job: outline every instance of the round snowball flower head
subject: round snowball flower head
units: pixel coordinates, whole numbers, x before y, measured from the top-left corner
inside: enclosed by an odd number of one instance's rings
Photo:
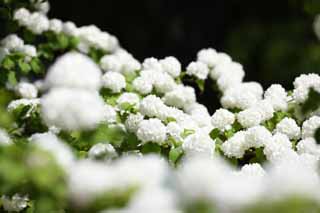
[[[9,51],[22,49],[24,45],[24,41],[15,34],[11,34],[7,36],[2,40],[1,41],[1,45],[5,48],[9,50]]]
[[[245,135],[246,135],[245,131],[240,131],[236,133],[230,138],[222,144],[221,148],[225,155],[228,157],[242,158],[245,153],[246,149],[245,145]]]
[[[246,131],[245,140],[245,145],[246,149],[253,148],[251,147],[258,148],[263,146],[272,140],[272,135],[269,131],[268,129],[267,129],[263,126],[256,126],[250,128]]]
[[[292,144],[287,135],[280,133],[275,133],[277,134],[273,135],[271,140],[267,143],[266,143],[263,151],[266,157],[269,161],[274,162],[282,158],[290,152],[293,152],[292,145]]]
[[[209,71],[208,66],[205,64],[201,62],[192,62],[188,65],[187,70],[187,74],[191,76],[194,76],[199,79],[204,80],[207,78]]]
[[[295,120],[291,118],[283,118],[276,126],[276,127],[275,131],[281,133],[282,133],[288,136],[290,140],[291,139],[299,139],[300,135],[300,128],[297,124]]]
[[[215,67],[217,65],[218,59],[218,54],[216,50],[211,48],[207,48],[209,49],[203,49],[198,52],[197,56],[197,60],[205,64],[211,68]]]
[[[78,34],[78,30],[75,24],[75,23],[68,21],[69,22],[65,22],[63,25],[63,27],[62,31],[66,34],[72,36],[77,36]]]
[[[263,120],[262,115],[256,108],[249,108],[247,109],[242,111],[237,114],[237,120],[243,127],[247,128],[259,125],[262,121]]]
[[[47,14],[48,13],[50,9],[50,5],[48,1],[40,1],[35,4],[35,8],[40,12],[44,14]]]
[[[139,96],[135,93],[126,92],[124,93],[117,99],[117,104],[121,109],[124,104],[128,104],[136,107],[137,109],[139,106],[140,99]]]
[[[277,84],[273,84],[266,90],[264,94],[264,98],[271,103],[275,111],[282,110],[284,111],[287,110],[288,105],[287,100],[287,93],[283,87],[281,85]]]
[[[36,98],[38,94],[38,90],[37,89],[33,84],[26,82],[21,82],[16,86],[16,90],[17,94],[23,98],[30,99]]]
[[[139,93],[144,95],[148,94],[152,92],[153,87],[152,80],[151,82],[148,78],[140,76],[140,77],[135,78],[135,79],[132,83],[133,88]]]
[[[176,88],[177,85],[172,77],[168,74],[164,72],[157,72],[156,77],[155,75],[154,87],[158,93],[162,93],[161,94],[169,92]]]
[[[320,157],[320,146],[317,144],[315,139],[310,137],[304,139],[299,141],[296,147],[297,147],[297,152],[300,154],[311,154],[315,156]]]
[[[61,20],[57,19],[53,19],[49,21],[49,30],[50,30],[56,33],[61,33],[63,29],[63,24]]]
[[[166,127],[168,135],[172,137],[174,140],[178,141],[182,141],[182,139],[181,134],[182,134],[184,130],[178,123],[174,122],[169,122],[171,123],[168,123]]]
[[[49,68],[48,73],[45,79],[45,84],[47,88],[60,87],[79,88],[83,89],[98,90],[101,85],[101,72],[98,66],[88,57],[82,54],[74,52],[70,52],[58,58],[56,62]]]
[[[294,100],[298,103],[302,103],[308,98],[309,90],[310,88],[314,88],[315,90],[319,90],[320,88],[320,77],[319,75],[314,73],[309,73],[311,74],[303,74],[296,78],[293,84],[294,84],[293,96]]]
[[[136,133],[137,130],[141,121],[143,121],[144,117],[144,116],[139,113],[135,114],[130,114],[127,118],[125,122],[125,126],[127,131],[134,133]]]
[[[105,108],[104,121],[106,121],[108,123],[115,123],[117,119],[117,113],[114,107],[108,104],[105,104]]]
[[[165,58],[159,61],[162,66],[163,71],[164,71],[169,74],[174,78],[178,77],[180,75],[181,71],[181,65],[179,61],[174,57],[172,56],[170,56]]]
[[[160,144],[162,144],[165,142],[166,138],[166,128],[162,122],[158,119],[154,118],[153,119],[145,120],[141,121],[138,127],[137,134],[138,139],[142,141],[143,145],[145,143],[152,142]]]
[[[30,21],[27,26],[29,30],[36,34],[41,34],[49,29],[50,24],[48,18],[44,15],[43,14],[38,12],[33,12],[30,17]]]
[[[102,86],[109,89],[114,93],[119,93],[123,89],[126,87],[126,82],[125,78],[122,74],[115,72],[106,72],[102,77]]]
[[[302,126],[302,139],[304,139],[310,137],[314,137],[315,132],[320,126],[320,117],[318,116],[312,116],[312,117],[305,121]]]
[[[30,16],[31,15],[29,11],[30,10],[28,10],[24,8],[21,8],[17,10],[14,13],[14,20],[18,21],[19,24],[23,26],[27,26],[29,24]]]
[[[254,82],[245,82],[247,83],[238,84],[227,89],[224,93],[221,99],[221,101],[222,105],[226,108],[236,108],[245,109],[250,107],[254,105],[259,101],[262,99],[263,90],[262,86],[258,83]]]
[[[195,102],[196,100],[195,90],[191,87],[187,86],[177,86],[173,91],[166,93],[163,99],[165,103],[171,106],[174,106],[179,108],[183,108],[189,104],[191,104]]]
[[[154,95],[148,95],[147,97],[143,98],[140,104],[140,112],[143,116],[144,115],[151,117],[160,117],[160,116],[165,110],[166,106],[160,98]]]
[[[99,123],[103,121],[105,113],[105,104],[103,100],[98,93],[85,90],[75,89],[61,88],[57,88],[51,90],[48,94],[44,95],[41,99],[41,114],[44,120],[48,126],[55,126],[62,129],[67,130],[79,130],[92,129],[96,127]]]
[[[119,57],[115,55],[106,55],[102,57],[100,61],[101,68],[105,71],[109,71],[120,72],[121,70],[122,65],[121,61]]]
[[[10,145],[12,142],[7,132],[4,130],[0,128],[0,145]]]
[[[188,157],[192,157],[200,155],[211,157],[213,156],[215,148],[215,142],[211,139],[209,135],[199,130],[195,133],[185,138],[183,142],[182,147]]]
[[[231,112],[225,109],[218,109],[213,115],[211,119],[211,122],[214,128],[219,128],[217,129],[224,130],[229,129],[234,122],[235,120],[235,115]]]
[[[145,59],[142,65],[143,69],[148,70],[152,70],[162,72],[163,70],[161,63],[158,60],[158,59],[152,57],[150,58]]]

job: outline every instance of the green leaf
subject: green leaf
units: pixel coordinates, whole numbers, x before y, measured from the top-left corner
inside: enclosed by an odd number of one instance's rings
[[[15,72],[13,71],[9,71],[8,74],[8,80],[9,84],[13,85],[13,86],[17,85],[17,81]]]
[[[18,62],[18,66],[20,70],[23,74],[28,74],[31,69],[31,66],[27,63],[22,60],[19,60]]]
[[[181,137],[184,138],[189,137],[187,136],[191,135],[195,133],[195,130],[189,129],[183,129],[185,130],[181,133]]]
[[[197,85],[199,88],[202,93],[205,89],[205,81],[200,79],[197,79],[196,81]]]
[[[148,143],[144,145],[143,145],[141,149],[141,152],[144,154],[153,153],[157,153],[158,155],[161,151],[161,147],[158,144],[154,143]]]
[[[2,65],[5,69],[10,70],[14,69],[15,65],[14,61],[8,57],[5,57],[2,62]]]
[[[169,153],[169,160],[172,164],[176,164],[179,159],[181,158],[184,153],[183,149],[181,148],[183,147],[178,147],[176,148],[171,148],[170,152]]]
[[[218,138],[220,134],[220,130],[217,128],[213,129],[210,133],[210,137],[214,140]]]
[[[30,62],[30,65],[33,72],[37,74],[43,73],[44,69],[42,62],[37,58],[33,58]]]

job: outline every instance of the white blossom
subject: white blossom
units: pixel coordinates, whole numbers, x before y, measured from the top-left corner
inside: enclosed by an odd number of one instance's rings
[[[166,128],[162,122],[158,119],[152,118],[154,119],[144,120],[140,122],[138,127],[137,134],[138,139],[142,141],[142,143],[152,142],[160,144],[164,143],[166,139]]]
[[[169,92],[165,94],[164,98],[163,98],[165,103],[171,106],[176,106],[174,107],[182,108],[186,106],[195,102],[196,100],[195,90],[191,87],[187,86],[180,86],[179,84],[179,86],[174,89],[174,90]]]
[[[275,111],[281,110],[283,111],[287,110],[288,105],[287,101],[288,97],[287,98],[287,93],[283,87],[281,85],[277,84],[273,84],[266,90],[264,94],[264,98],[271,103]]]
[[[310,137],[314,137],[315,132],[320,126],[320,117],[318,116],[314,116],[305,121],[304,122],[302,126],[302,139],[304,139]]]
[[[3,207],[5,211],[12,212],[19,212],[26,208],[27,208],[29,199],[28,200],[28,196],[22,196],[18,194],[15,194],[11,197],[4,195],[1,198],[1,202]]]
[[[53,125],[60,128],[67,130],[91,129],[97,126],[101,122],[103,121],[105,113],[105,105],[103,99],[95,92],[91,92],[86,90],[72,89],[61,88],[57,88],[52,90],[41,98],[41,114],[44,120],[49,126]]]
[[[207,65],[201,62],[192,62],[188,65],[187,70],[187,74],[191,76],[194,76],[199,79],[204,80],[206,79],[209,72]]]
[[[122,74],[115,72],[106,72],[102,77],[102,86],[109,89],[114,93],[119,93],[123,89],[126,87],[126,82],[125,78]]]
[[[57,19],[51,19],[49,22],[49,30],[50,30],[56,33],[61,33],[63,29],[63,22],[61,20]]]
[[[98,90],[101,85],[101,72],[97,65],[88,57],[79,53],[74,52],[70,52],[58,58],[56,62],[49,68],[47,75],[45,79],[45,84],[47,88],[60,87],[78,88],[94,90]]]
[[[20,82],[16,87],[16,91],[20,97],[28,99],[32,99],[36,98],[38,94],[38,90],[37,89],[33,84],[26,82]]]
[[[117,153],[113,146],[111,144],[105,143],[99,143],[92,146],[88,152],[88,157],[92,159],[100,158],[102,157],[105,159],[111,159],[115,157],[117,157]]]
[[[179,61],[174,57],[173,56],[169,56],[159,61],[162,66],[163,71],[164,71],[169,74],[174,78],[175,78],[179,76],[181,72],[181,65]]]
[[[183,142],[182,147],[188,157],[193,157],[194,155],[198,155],[213,156],[215,148],[215,142],[211,139],[209,135],[201,131],[196,131],[196,133],[190,135],[185,138]]]
[[[144,117],[144,116],[139,113],[135,114],[130,114],[127,118],[125,122],[125,126],[127,130],[128,131],[133,133],[137,133],[136,132],[138,129],[140,122],[143,121]]]
[[[212,124],[214,128],[219,128],[217,129],[224,130],[229,129],[234,122],[235,120],[235,115],[231,112],[225,109],[218,109],[213,115],[211,121]]]
[[[14,51],[17,50],[22,49],[24,45],[24,41],[15,34],[11,34],[5,37],[5,38],[1,40],[1,44],[2,46],[10,51]]]
[[[14,13],[14,20],[16,20],[20,25],[24,26],[28,26],[30,21],[30,17],[31,15],[29,11],[30,10],[28,10],[24,8],[21,8],[17,10]]]
[[[291,118],[283,118],[276,126],[276,127],[275,131],[281,133],[282,133],[288,136],[290,140],[291,139],[299,139],[300,135],[300,128],[297,124],[295,120]]]

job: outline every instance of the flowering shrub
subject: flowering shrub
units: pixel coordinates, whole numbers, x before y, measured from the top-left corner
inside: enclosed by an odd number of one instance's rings
[[[190,63],[184,71],[179,61],[173,55],[163,59],[147,58],[141,63],[123,48],[115,37],[93,26],[77,27],[74,23],[48,18],[49,3],[39,0],[28,1],[0,0],[0,8],[7,24],[12,26],[7,36],[1,40],[0,55],[1,86],[0,95],[0,202],[1,210],[15,212],[196,212],[320,212],[320,181],[318,168],[320,156],[320,147],[317,143],[320,124],[319,106],[320,76],[316,74],[303,74],[295,79],[293,91],[286,91],[281,85],[273,84],[265,92],[259,83],[243,81],[245,74],[242,65],[232,60],[230,56],[210,48],[199,51],[196,60]],[[182,82],[193,81],[203,90],[205,80],[213,84],[222,106],[211,116],[205,106],[197,102],[194,88]],[[316,18],[315,29],[320,36],[320,19]]]

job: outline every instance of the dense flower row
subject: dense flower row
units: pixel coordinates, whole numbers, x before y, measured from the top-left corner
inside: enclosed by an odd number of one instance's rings
[[[243,67],[228,55],[209,48],[198,51],[196,60],[190,63],[184,72],[179,60],[172,56],[161,59],[147,58],[141,63],[120,46],[116,38],[92,25],[78,28],[74,23],[46,17],[50,5],[46,2],[38,2],[40,10],[32,12],[24,8],[17,9],[12,16],[19,26],[37,36],[50,32],[56,35],[72,36],[77,39],[76,48],[58,57],[49,58],[51,63],[45,67],[44,77],[26,75],[17,82],[8,80],[2,89],[12,94],[11,101],[6,105],[8,113],[14,117],[10,127],[2,128],[0,132],[0,153],[7,153],[0,159],[0,180],[6,187],[0,185],[1,207],[7,211],[19,211],[32,208],[36,212],[59,210],[93,212],[199,212],[205,208],[210,212],[257,211],[261,208],[274,208],[279,202],[288,203],[294,199],[304,207],[320,210],[320,182],[318,168],[320,153],[320,146],[316,143],[315,132],[320,126],[320,117],[318,109],[304,114],[304,105],[308,100],[311,89],[320,92],[320,76],[316,74],[303,74],[295,79],[293,91],[286,91],[280,84],[274,84],[265,90],[258,82],[243,82],[245,74]],[[24,63],[40,56],[40,43],[27,44],[17,30],[1,41],[0,56],[1,68],[12,67],[6,58],[13,54],[22,54]],[[185,77],[199,83],[209,80],[216,86],[222,107],[210,115],[206,107],[197,102],[195,89],[183,83]],[[1,167],[18,171],[28,168],[28,176],[21,173],[14,178],[1,171]],[[315,31],[319,34],[319,19],[315,23]],[[41,152],[52,154],[54,162]],[[13,152],[22,152],[21,157],[14,156]],[[61,190],[54,189],[58,182]]]

